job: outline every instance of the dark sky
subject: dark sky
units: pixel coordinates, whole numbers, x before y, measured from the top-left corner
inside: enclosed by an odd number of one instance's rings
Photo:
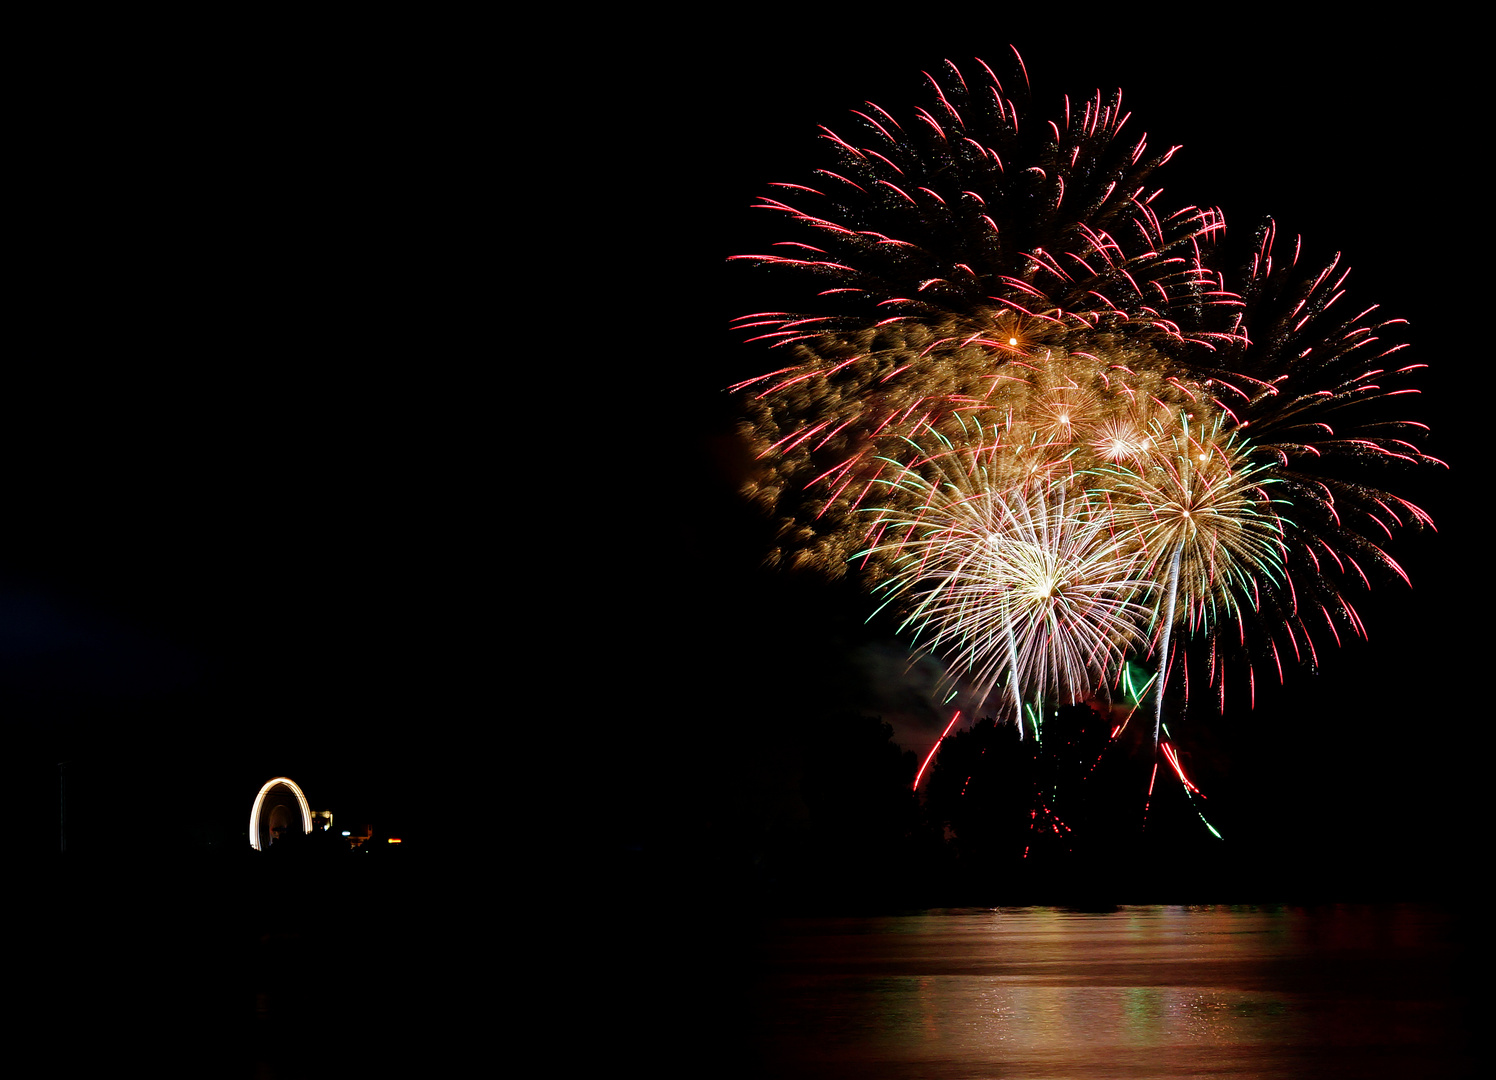
[[[1257,710],[1221,720],[1225,739],[1240,750],[1236,776],[1268,831],[1318,821],[1296,843],[1347,843],[1403,856],[1432,837],[1446,845],[1471,805],[1474,774],[1465,752],[1484,744],[1475,654],[1483,639],[1465,571],[1476,563],[1472,480],[1462,462],[1478,399],[1460,388],[1455,367],[1472,363],[1482,318],[1478,233],[1484,180],[1473,161],[1478,112],[1472,51],[1425,27],[1280,33],[1260,25],[1221,31],[1169,25],[1091,25],[1051,8],[1042,22],[966,18],[950,26],[868,21],[758,20],[736,27],[731,39],[634,67],[636,93],[617,142],[642,167],[628,182],[629,329],[654,343],[639,365],[624,426],[638,450],[621,463],[613,504],[640,572],[606,587],[615,610],[667,614],[619,619],[618,678],[630,689],[661,687],[667,703],[644,729],[650,734],[618,792],[643,821],[673,818],[679,791],[712,792],[739,768],[746,788],[766,781],[748,764],[792,745],[805,710],[850,707],[894,721],[901,742],[924,754],[946,717],[929,706],[921,675],[904,676],[899,642],[861,627],[866,601],[855,592],[759,571],[765,528],[732,494],[739,458],[731,433],[736,411],[721,387],[773,367],[766,351],[738,343],[725,325],[732,316],[785,302],[763,272],[724,262],[778,236],[747,208],[772,180],[803,181],[824,159],[816,125],[836,126],[867,98],[901,115],[926,98],[920,70],[1021,49],[1042,115],[1057,113],[1062,99],[1123,87],[1131,134],[1147,131],[1151,148],[1185,147],[1160,175],[1166,201],[1220,206],[1233,239],[1244,243],[1267,214],[1285,236],[1304,235],[1306,258],[1322,261],[1344,251],[1352,300],[1410,320],[1411,356],[1429,364],[1413,414],[1434,427],[1427,450],[1455,467],[1397,479],[1397,491],[1431,511],[1440,532],[1399,535],[1393,549],[1415,586],[1381,583],[1358,603],[1371,639],[1323,651],[1320,672],[1290,672],[1285,688],[1264,691]],[[650,463],[679,454],[663,479]],[[694,302],[675,309],[677,290]]]
[[[27,86],[23,277],[13,301],[21,327],[3,377],[8,520],[0,553],[0,705],[38,770],[61,754],[168,756],[180,769],[253,787],[278,771],[302,780],[313,800],[395,817],[420,801],[404,778],[478,751],[501,772],[580,729],[607,763],[602,790],[624,832],[710,804],[715,775],[793,744],[801,711],[826,704],[888,715],[912,747],[940,718],[901,674],[898,642],[863,629],[861,596],[760,572],[764,527],[736,498],[731,382],[764,370],[768,358],[726,328],[774,289],[724,260],[757,244],[762,224],[747,208],[771,180],[801,180],[822,161],[816,128],[869,98],[898,111],[924,100],[920,70],[1020,47],[1041,109],[1119,86],[1153,146],[1185,145],[1164,175],[1169,199],[1221,205],[1232,228],[1248,233],[1269,212],[1317,258],[1345,250],[1354,295],[1411,319],[1436,454],[1456,467],[1405,492],[1431,510],[1442,532],[1398,544],[1416,588],[1387,587],[1361,605],[1372,637],[1327,659],[1319,676],[1293,677],[1282,712],[1243,718],[1352,789],[1384,821],[1413,813],[1418,767],[1457,789],[1479,709],[1471,585],[1454,577],[1475,562],[1472,481],[1459,465],[1477,398],[1458,389],[1454,365],[1481,363],[1479,99],[1470,48],[1417,25],[1374,34],[1087,24],[1055,10],[1044,19],[817,20],[743,15],[728,33],[681,44],[571,51],[567,42],[486,115],[465,64],[430,64],[430,42],[365,50],[351,29],[282,35],[266,50],[216,40],[196,51],[118,50],[107,27],[54,41]],[[485,234],[471,185],[491,141],[502,164],[500,236]]]
[[[10,299],[15,331],[5,366],[0,452],[6,464],[6,525],[0,548],[0,705],[26,760],[55,774],[57,759],[117,763],[117,775],[150,768],[154,785],[210,800],[247,786],[243,812],[262,780],[284,773],[301,783],[313,803],[393,829],[418,819],[427,764],[454,732],[479,729],[471,675],[476,579],[473,491],[478,432],[471,422],[476,353],[434,309],[452,258],[435,251],[454,197],[434,200],[432,177],[454,171],[432,96],[458,76],[419,71],[362,42],[357,28],[200,28],[196,38],[130,21],[39,36],[20,116],[19,275]]]

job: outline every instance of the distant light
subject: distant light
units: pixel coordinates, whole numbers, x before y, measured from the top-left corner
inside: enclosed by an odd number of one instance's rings
[[[386,842],[393,844],[397,844],[402,842],[400,838],[388,838]]]
[[[344,830],[340,835],[347,837],[351,835],[350,831]]]

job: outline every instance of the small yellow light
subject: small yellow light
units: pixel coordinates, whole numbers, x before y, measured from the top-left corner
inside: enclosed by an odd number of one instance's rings
[[[397,844],[402,842],[400,838],[388,838],[386,842],[393,844]]]

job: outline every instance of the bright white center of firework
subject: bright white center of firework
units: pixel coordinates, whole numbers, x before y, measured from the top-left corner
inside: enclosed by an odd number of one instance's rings
[[[991,571],[994,581],[1031,601],[1049,601],[1059,596],[1068,579],[1065,562],[1054,553],[1037,544],[992,532],[987,538],[991,553]]]
[[[1053,577],[1044,577],[1035,581],[1029,591],[1032,598],[1040,600],[1053,598],[1058,592],[1061,584],[1061,579]]]
[[[1010,337],[1008,344],[1016,347],[1018,343],[1018,339],[1015,337]]]

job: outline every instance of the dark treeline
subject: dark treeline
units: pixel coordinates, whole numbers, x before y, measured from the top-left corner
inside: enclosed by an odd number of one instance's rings
[[[696,895],[704,891],[765,910],[845,911],[955,905],[1299,902],[1427,898],[1459,875],[1391,873],[1411,852],[1358,834],[1345,824],[1356,808],[1343,789],[1299,783],[1290,761],[1264,777],[1269,763],[1254,758],[1245,779],[1222,740],[1205,727],[1191,740],[1170,744],[1189,787],[1162,750],[1154,755],[1151,721],[1135,716],[1117,737],[1118,714],[1083,705],[1048,710],[1040,741],[988,716],[946,737],[915,791],[918,758],[895,742],[892,726],[866,714],[829,712],[801,718],[794,738],[772,748],[722,745],[687,773],[694,801],[632,831],[605,869],[644,887],[664,881]],[[1276,813],[1264,813],[1264,799],[1281,789]]]
[[[1137,738],[1111,741],[1112,719],[1083,705],[1050,711],[1041,740],[1019,738],[1017,727],[986,718],[947,737],[915,790],[918,760],[892,742],[892,727],[872,717],[834,715],[811,726],[789,779],[799,799],[763,833],[761,885],[774,900],[788,904],[1115,903],[1146,899],[1160,886],[1180,895],[1219,888],[1223,867],[1220,841],[1200,813],[1202,801],[1190,795],[1161,755],[1160,775],[1154,775],[1147,731],[1135,720]]]

